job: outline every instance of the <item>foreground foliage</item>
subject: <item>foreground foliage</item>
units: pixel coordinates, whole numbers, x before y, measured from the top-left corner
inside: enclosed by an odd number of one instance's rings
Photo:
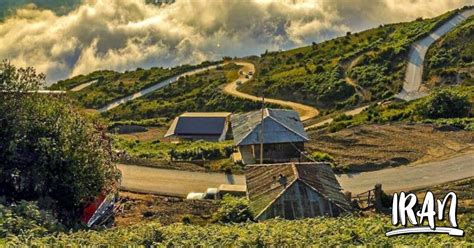
[[[357,217],[351,216],[335,218],[317,218],[292,221],[282,220],[272,220],[259,223],[229,224],[215,224],[204,226],[199,226],[183,224],[175,224],[167,226],[162,226],[156,223],[151,223],[103,231],[82,231],[70,234],[51,235],[46,237],[29,241],[27,245],[50,246],[70,246],[74,247],[88,245],[98,246],[102,245],[111,246],[155,245],[161,247],[175,246],[180,247],[200,246],[205,247],[241,247],[284,246],[292,247],[315,246],[325,247],[338,246],[355,246],[366,245],[390,247],[403,245],[416,246],[442,247],[447,245],[466,246],[473,244],[472,233],[474,229],[468,222],[473,220],[466,215],[461,217],[460,226],[467,234],[461,238],[444,235],[409,235],[387,238],[385,232],[393,229],[388,216],[376,216],[371,217]],[[11,245],[18,245],[22,243],[12,242]]]
[[[21,201],[16,204],[13,204],[7,207],[7,206],[0,204],[0,239],[10,237],[16,240],[25,241],[28,239],[41,237],[61,231],[64,231],[64,227],[55,219],[51,212],[42,210],[40,210],[36,203],[24,201]]]
[[[100,193],[113,188],[120,175],[116,167],[112,162],[111,147],[105,132],[75,111],[67,101],[58,97],[30,92],[38,89],[44,82],[44,75],[35,73],[34,68],[18,69],[6,61],[0,67],[0,91],[6,91],[0,94],[0,167],[0,196],[5,196],[7,201],[18,201],[23,200],[40,201],[41,205],[59,215],[61,222],[74,222],[81,213],[82,208]]]

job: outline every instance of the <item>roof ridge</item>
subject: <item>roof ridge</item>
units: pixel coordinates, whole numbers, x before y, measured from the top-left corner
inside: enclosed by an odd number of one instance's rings
[[[253,126],[253,128],[252,128],[244,135],[242,139],[237,142],[236,141],[236,145],[240,144],[241,142],[255,130],[258,125],[259,124],[263,125],[263,122],[267,117],[272,117],[269,115],[265,116],[264,114],[263,121],[261,120],[258,122],[257,121],[257,125]],[[259,110],[252,112],[255,113],[262,112],[260,111],[262,110],[258,111]],[[250,113],[252,113],[251,111]]]
[[[288,130],[297,135],[308,141],[309,141],[309,138],[305,137],[294,130],[290,128],[286,125],[282,123],[275,118],[272,117],[274,116],[269,116],[269,118],[273,119],[275,121],[279,124],[281,125]]]

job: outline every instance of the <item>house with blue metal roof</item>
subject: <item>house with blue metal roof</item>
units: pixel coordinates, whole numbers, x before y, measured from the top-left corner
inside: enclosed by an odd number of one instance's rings
[[[229,121],[231,113],[227,112],[187,112],[175,118],[173,122],[164,137],[176,138],[182,140],[197,140],[218,141],[222,141],[226,139],[226,136],[230,126]]]
[[[272,109],[266,108],[266,109],[245,113],[235,114],[231,116],[231,123],[234,142],[238,150],[238,154],[237,159],[234,155],[234,160],[239,160],[244,164],[249,164],[260,163],[260,146],[263,142],[263,163],[275,163],[296,161],[300,161],[301,152],[304,151],[304,142],[310,141],[297,112],[293,110],[283,109]]]

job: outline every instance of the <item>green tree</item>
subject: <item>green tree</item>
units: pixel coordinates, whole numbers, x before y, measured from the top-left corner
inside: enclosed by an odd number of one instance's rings
[[[419,110],[419,114],[426,118],[430,118],[434,119],[441,118],[448,118],[467,117],[470,113],[472,106],[469,101],[467,96],[453,91],[448,89],[444,89],[435,93],[428,97],[425,101],[420,104]]]
[[[120,174],[117,168],[112,162],[112,155],[110,141],[105,132],[105,128],[91,122],[76,111],[65,97],[35,93],[44,82],[45,77],[41,74],[37,74],[33,68],[18,69],[7,61],[0,63],[0,193],[10,201],[27,200],[42,200],[47,201],[54,212],[65,222],[71,222],[77,219],[83,207],[102,192],[107,192],[116,187]]]

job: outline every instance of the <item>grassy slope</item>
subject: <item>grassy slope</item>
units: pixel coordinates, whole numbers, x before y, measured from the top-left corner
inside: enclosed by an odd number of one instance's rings
[[[451,125],[468,130],[474,130],[474,122],[472,105],[474,105],[474,86],[460,86],[452,88],[452,90],[460,94],[467,95],[471,106],[471,110],[470,117],[460,118],[451,118],[427,119],[418,113],[419,105],[428,99],[428,97],[422,98],[415,101],[407,102],[390,102],[392,103],[378,105],[374,104],[359,114],[354,116],[350,116],[340,115],[335,117],[333,122],[329,125],[319,127],[320,129],[328,127],[329,131],[334,132],[349,127],[373,123],[385,123],[398,121],[402,121],[426,123],[432,123],[442,125]]]
[[[474,17],[473,15],[452,31],[438,41],[428,50],[426,57],[424,78],[432,85],[439,85],[443,83],[449,84],[458,83],[458,78],[463,81],[463,84],[474,85]]]
[[[262,90],[269,97],[280,98],[304,103],[327,109],[335,107],[340,108],[358,104],[359,100],[353,86],[347,84],[345,77],[349,76],[358,84],[371,92],[372,100],[385,98],[399,91],[402,84],[407,55],[410,44],[438,26],[443,21],[452,16],[455,12],[449,12],[436,18],[396,24],[387,25],[355,34],[351,34],[321,43],[282,52],[265,53],[259,58],[254,58],[257,65],[256,79],[251,83],[243,85],[240,90],[253,94]]]
[[[71,93],[74,99],[76,99],[79,105],[86,108],[98,108],[116,99],[129,95],[163,80],[190,70],[194,68],[208,66],[211,62],[206,62],[196,66],[185,65],[172,68],[162,68],[155,67],[146,70],[139,68],[134,71],[128,71],[121,73],[113,71],[98,71],[85,75],[80,75],[66,80],[60,81],[56,84],[52,85],[49,89],[71,89],[78,85],[96,80],[98,80],[98,82],[78,92],[73,92]]]
[[[238,66],[230,64],[221,68],[184,78],[145,97],[141,98],[120,106],[106,113],[105,116],[113,120],[124,119],[138,119],[160,117],[174,117],[184,112],[191,111],[218,111],[237,112],[253,110],[260,108],[261,104],[258,102],[240,99],[235,97],[223,94],[220,88],[222,85],[238,78]]]

